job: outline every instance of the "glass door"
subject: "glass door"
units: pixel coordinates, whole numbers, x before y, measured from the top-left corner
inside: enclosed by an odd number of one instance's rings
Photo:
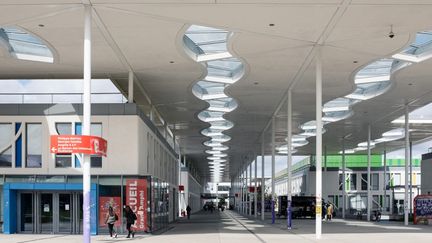
[[[59,193],[58,196],[58,233],[72,233],[72,209],[73,211],[71,196],[72,198],[72,194],[68,193]]]
[[[73,208],[72,215],[72,233],[75,234],[81,234],[83,231],[83,227],[82,229],[83,223],[83,211],[82,207],[83,203],[83,198],[82,193],[78,192],[74,192],[72,195],[72,204]]]
[[[53,233],[53,194],[51,193],[41,193],[40,196],[40,232],[43,233]]]
[[[21,193],[20,196],[20,211],[19,216],[20,214],[19,223],[19,232],[27,232],[32,233],[33,231],[34,220],[33,213],[33,194],[31,193]]]

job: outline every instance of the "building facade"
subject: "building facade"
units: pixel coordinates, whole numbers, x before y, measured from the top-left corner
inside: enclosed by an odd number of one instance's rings
[[[82,172],[79,154],[52,154],[49,148],[50,135],[81,134],[82,120],[82,104],[23,104],[21,105],[1,105],[0,110],[0,195],[0,217],[3,233],[82,233]],[[175,150],[174,142],[148,119],[135,104],[94,104],[92,108],[92,120],[91,131],[92,135],[100,136],[108,141],[107,157],[91,156],[91,230],[92,234],[106,231],[105,219],[108,207],[112,206],[120,217],[116,225],[120,233],[124,228],[123,211],[124,205],[130,205],[137,214],[137,230],[143,232],[152,232],[163,228],[178,217],[178,197],[179,157]]]
[[[385,168],[381,155],[371,155],[371,200],[372,210],[379,210],[392,215],[403,215],[404,209],[405,161],[396,159],[387,159]],[[346,181],[345,185],[346,197],[345,207],[347,216],[357,217],[360,214],[364,215],[367,209],[367,155],[346,155]],[[333,203],[340,214],[343,206],[343,192],[342,183],[343,179],[342,164],[342,156],[336,155],[334,156],[327,156],[327,166],[324,166],[322,176],[323,180],[322,185],[322,193],[324,201],[329,201]],[[293,195],[304,196],[315,196],[315,176],[314,157],[311,156],[296,164],[293,169],[292,188]],[[420,186],[421,178],[420,163],[420,159],[414,159],[412,170],[412,191],[411,196],[412,200],[421,193]],[[276,174],[275,188],[276,196],[287,195],[287,185],[286,170],[283,170]],[[271,192],[270,184],[266,184],[270,191]],[[408,207],[413,208],[410,202]]]

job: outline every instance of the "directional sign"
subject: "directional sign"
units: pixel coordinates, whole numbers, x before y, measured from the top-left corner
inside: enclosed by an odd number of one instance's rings
[[[50,152],[56,154],[79,153],[95,155],[106,156],[107,148],[107,141],[101,137],[93,136],[71,135],[51,135],[51,139]]]

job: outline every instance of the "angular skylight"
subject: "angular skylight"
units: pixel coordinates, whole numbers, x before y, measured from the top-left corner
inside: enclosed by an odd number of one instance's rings
[[[404,50],[400,53],[398,53],[392,56],[393,58],[405,61],[416,63],[423,61],[432,57],[432,32],[430,31],[425,31],[421,32],[418,32],[416,36],[415,42],[411,44]]]
[[[220,152],[230,148],[223,144],[232,138],[222,132],[232,128],[234,124],[223,117],[226,113],[231,112],[236,109],[238,105],[236,101],[225,93],[226,88],[240,79],[244,73],[244,68],[242,62],[238,59],[233,57],[228,51],[227,40],[233,34],[228,31],[209,27],[193,25],[192,24],[185,33],[183,40],[186,52],[196,61],[202,63],[207,68],[207,74],[205,78],[199,81],[192,87],[192,91],[195,96],[209,104],[208,108],[197,115],[199,119],[210,124],[210,127],[202,130],[201,133],[205,136],[210,137],[209,141],[203,143],[212,149],[204,151],[212,156],[206,157],[209,161],[209,167],[212,174],[212,179],[218,181],[225,170],[224,168],[226,160],[221,158],[226,157],[228,154]]]
[[[17,59],[24,60],[41,62],[52,63],[54,62],[53,53],[48,47],[40,38],[17,27],[0,27],[0,45],[7,49],[11,56]]]

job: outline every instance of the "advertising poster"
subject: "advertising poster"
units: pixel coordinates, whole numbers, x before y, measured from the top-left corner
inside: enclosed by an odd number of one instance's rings
[[[126,179],[126,205],[129,205],[136,215],[137,219],[135,222],[135,230],[139,232],[143,232],[148,230],[147,219],[147,179]]]
[[[414,224],[432,224],[432,195],[418,195],[414,200]]]
[[[109,208],[109,206],[113,207],[114,211],[118,216],[119,220],[115,222],[114,226],[121,226],[121,201],[120,197],[105,197],[101,196],[100,198],[99,196],[99,225],[105,225],[105,223]]]

